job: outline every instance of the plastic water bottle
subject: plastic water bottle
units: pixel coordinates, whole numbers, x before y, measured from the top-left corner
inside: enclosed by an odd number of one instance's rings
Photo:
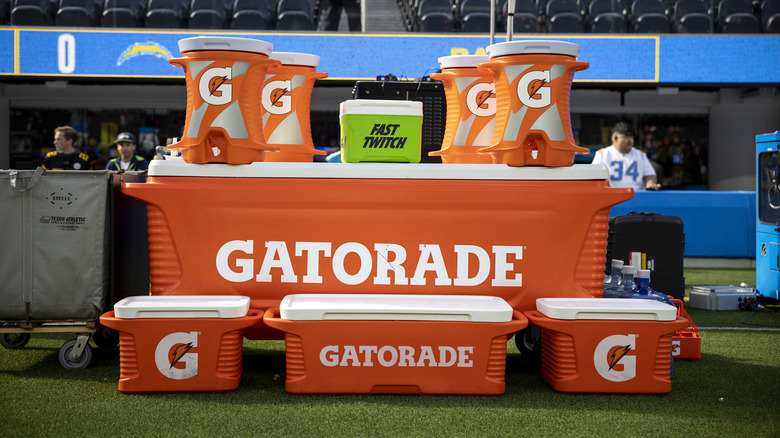
[[[622,283],[618,291],[618,297],[623,298],[622,294],[632,291],[636,285],[635,281],[636,267],[632,265],[625,265],[622,270]]]
[[[634,298],[655,300],[670,305],[674,306],[671,301],[668,295],[653,290],[650,286],[650,271],[642,269],[643,270],[638,270],[636,278],[636,286],[630,291],[626,290],[618,296],[621,298]]]
[[[604,298],[616,298],[622,290],[622,271],[624,263],[622,260],[612,259],[610,274],[606,276],[604,280],[603,295]]]

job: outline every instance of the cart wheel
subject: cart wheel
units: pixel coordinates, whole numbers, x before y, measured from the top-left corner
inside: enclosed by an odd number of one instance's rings
[[[63,368],[71,370],[74,369],[82,369],[88,366],[92,358],[92,349],[90,345],[86,344],[80,358],[75,361],[71,360],[70,355],[73,348],[77,341],[77,339],[71,339],[63,344],[63,345],[59,351],[58,358],[60,363]]]
[[[103,349],[111,349],[117,346],[119,342],[119,336],[118,332],[109,328],[105,326],[99,325],[92,337],[92,339],[97,346]]]
[[[21,349],[27,344],[30,339],[30,333],[4,333],[0,338],[0,344],[7,349]]]
[[[541,337],[541,329],[536,326],[530,325],[526,328],[515,333],[515,343],[520,353],[526,355],[531,354],[535,351],[538,351],[537,344],[540,345]]]

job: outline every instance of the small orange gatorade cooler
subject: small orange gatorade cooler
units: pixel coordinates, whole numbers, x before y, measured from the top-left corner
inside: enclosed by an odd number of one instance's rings
[[[267,145],[263,130],[260,110],[259,93],[268,68],[281,63],[276,60],[268,59],[272,49],[271,43],[253,39],[229,37],[195,37],[179,40],[179,47],[184,57],[169,60],[170,64],[184,67],[187,90],[187,102],[185,126],[181,140],[167,148],[180,152],[184,161],[195,163],[219,163],[244,164],[263,160],[265,152],[277,149]]]
[[[243,329],[257,323],[262,317],[262,313],[250,311],[249,298],[244,296],[218,295],[136,296],[123,299],[114,305],[114,310],[100,316],[100,323],[119,332],[120,368],[119,391],[126,393],[153,392],[227,392],[235,390],[239,385],[242,376],[243,338]]]
[[[447,117],[441,150],[428,153],[432,156],[441,156],[443,163],[492,163],[491,154],[479,154],[477,150],[491,145],[495,126],[496,106],[495,88],[493,84],[492,74],[484,70],[479,70],[476,66],[489,60],[488,55],[457,55],[438,58],[442,68],[441,73],[430,74],[432,78],[443,82],[447,104]]]
[[[277,147],[278,151],[265,153],[265,161],[291,161],[312,162],[314,155],[325,155],[325,151],[320,151],[314,148],[310,124],[310,102],[315,80],[327,77],[327,73],[315,72],[321,57],[312,54],[289,52],[272,52],[270,58],[281,62],[280,66],[270,68],[266,75],[262,90],[262,121],[264,134],[269,145]]]
[[[688,321],[678,315],[675,307],[657,301],[613,298],[539,298],[537,302],[537,310],[525,312],[530,324],[542,327],[542,378],[556,391],[567,393],[665,394],[671,391],[672,332],[688,326]]]
[[[698,332],[698,328],[685,309],[683,301],[678,299],[671,299],[672,303],[677,307],[678,315],[684,318],[689,322],[688,326],[674,333],[672,337],[672,356],[676,359],[685,359],[698,360],[701,356],[701,338]]]
[[[572,165],[576,153],[588,153],[587,149],[574,145],[569,108],[571,85],[575,71],[587,69],[588,63],[575,60],[580,48],[577,44],[561,41],[530,40],[505,42],[487,46],[487,52],[491,61],[480,64],[479,68],[490,72],[495,86],[497,99],[496,122],[492,145],[480,151],[491,154],[494,163],[502,163],[514,166],[537,165],[556,167]]]
[[[333,294],[296,294],[286,296],[278,309],[269,309],[264,316],[265,324],[285,332],[287,369],[285,389],[292,394],[358,394],[391,393],[473,395],[496,395],[505,393],[506,338],[527,326],[526,318],[500,298],[487,296]]]

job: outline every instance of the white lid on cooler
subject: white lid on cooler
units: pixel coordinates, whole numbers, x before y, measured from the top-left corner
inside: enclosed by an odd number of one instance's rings
[[[671,321],[675,320],[677,315],[677,308],[654,300],[623,298],[539,298],[536,303],[537,311],[552,319],[569,320],[638,320]]]
[[[451,55],[437,58],[441,68],[459,68],[476,67],[481,63],[488,62],[490,58],[486,55]]]
[[[511,55],[538,54],[565,55],[575,57],[578,55],[580,49],[579,45],[570,42],[547,40],[520,40],[504,42],[490,45],[485,49],[491,59],[497,57]]]
[[[181,52],[213,50],[253,52],[268,55],[272,52],[273,45],[265,41],[247,38],[231,37],[213,37],[199,36],[197,37],[187,38],[179,40],[178,45]]]
[[[317,67],[321,57],[312,54],[291,52],[272,52],[269,58],[281,61],[283,65],[296,65],[312,67]]]
[[[355,114],[372,115],[392,115],[423,116],[423,105],[421,101],[399,100],[358,99],[353,99],[340,103],[339,117]]]
[[[402,320],[427,321],[511,322],[513,310],[502,298],[487,296],[424,295],[362,294],[295,294],[285,296],[280,305],[280,314],[283,319],[292,320]]]
[[[246,316],[249,310],[250,302],[249,297],[243,296],[221,295],[174,295],[156,296],[136,296],[124,298],[114,305],[115,317],[122,319],[160,318],[238,318]]]
[[[600,164],[576,164],[572,166],[558,167],[528,166],[516,167],[500,164],[456,164],[443,166],[436,163],[394,163],[390,166],[385,163],[313,163],[291,162],[258,162],[242,165],[234,165],[219,163],[197,164],[174,159],[152,160],[149,165],[149,176],[156,177],[283,178],[326,178],[349,179],[414,179],[437,180],[490,180],[533,181],[544,180],[567,181],[594,180],[605,181],[609,175],[606,167]]]

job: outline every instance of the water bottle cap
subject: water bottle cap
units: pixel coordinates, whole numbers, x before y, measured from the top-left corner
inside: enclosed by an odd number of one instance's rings
[[[642,269],[641,269],[637,271],[637,278],[649,279],[650,277],[650,270]]]
[[[611,264],[612,267],[615,268],[619,268],[623,267],[624,263],[622,260],[612,259]]]
[[[626,274],[635,274],[636,272],[636,268],[632,265],[627,265],[623,266],[623,273]]]

